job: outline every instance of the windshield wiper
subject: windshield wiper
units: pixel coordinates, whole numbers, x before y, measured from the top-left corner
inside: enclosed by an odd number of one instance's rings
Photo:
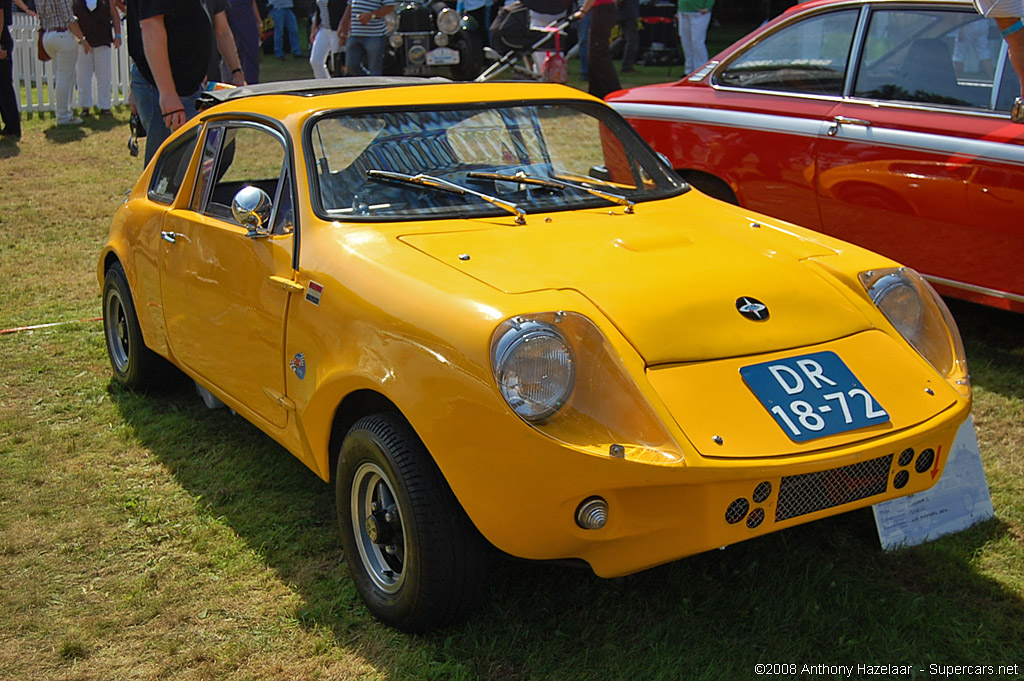
[[[410,175],[401,173],[371,169],[366,171],[367,177],[374,180],[399,182],[422,186],[460,195],[471,195],[505,210],[514,215],[516,224],[521,225],[526,223],[526,214],[517,204],[486,194],[470,189],[434,176],[424,174]]]
[[[615,204],[624,206],[626,213],[633,214],[635,203],[623,196],[597,189],[582,183],[571,182],[549,177],[540,177],[529,175],[522,171],[518,171],[514,174],[508,174],[485,172],[467,172],[467,177],[477,179],[485,179],[535,185],[556,189],[562,189],[569,188],[581,190]]]

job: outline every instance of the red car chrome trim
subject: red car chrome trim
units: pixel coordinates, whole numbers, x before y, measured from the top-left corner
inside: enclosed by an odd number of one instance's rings
[[[1024,303],[1024,296],[996,290],[969,284],[931,275],[922,275],[928,280],[933,283],[994,297],[1020,303]]]
[[[731,128],[762,131],[817,138],[835,124],[833,120],[813,119],[672,105],[660,105],[614,102],[610,105],[627,119],[697,122]],[[915,132],[875,126],[867,127],[846,125],[835,138],[847,141],[861,141],[877,146],[954,156],[965,162],[978,158],[1024,165],[1024,146],[1000,141],[977,140],[954,136]]]

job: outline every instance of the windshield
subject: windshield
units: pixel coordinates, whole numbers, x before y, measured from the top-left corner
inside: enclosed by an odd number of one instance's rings
[[[675,194],[686,188],[619,117],[602,105],[574,102],[417,110],[393,110],[332,114],[318,119],[310,129],[308,141],[315,161],[313,189],[321,216],[330,219],[416,219],[507,215],[517,209],[525,214],[647,201]],[[546,178],[561,182],[538,182]]]

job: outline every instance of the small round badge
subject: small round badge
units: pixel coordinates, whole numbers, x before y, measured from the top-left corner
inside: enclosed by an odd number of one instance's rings
[[[736,299],[736,308],[744,317],[753,321],[765,321],[769,319],[769,311],[766,305],[754,298],[745,296]]]

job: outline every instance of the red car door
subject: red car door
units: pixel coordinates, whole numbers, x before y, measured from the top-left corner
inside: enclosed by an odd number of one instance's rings
[[[880,8],[870,12],[852,97],[838,102],[830,114],[832,122],[818,140],[815,177],[823,231],[883,253],[917,269],[954,295],[978,299],[976,293],[1003,299],[1009,308],[1015,296],[1024,304],[1024,270],[1019,263],[1024,236],[1024,128],[995,111],[1018,86],[1011,76],[995,87],[997,73],[1010,67],[1001,60],[1002,40],[993,23],[968,10],[946,7],[930,8]]]

